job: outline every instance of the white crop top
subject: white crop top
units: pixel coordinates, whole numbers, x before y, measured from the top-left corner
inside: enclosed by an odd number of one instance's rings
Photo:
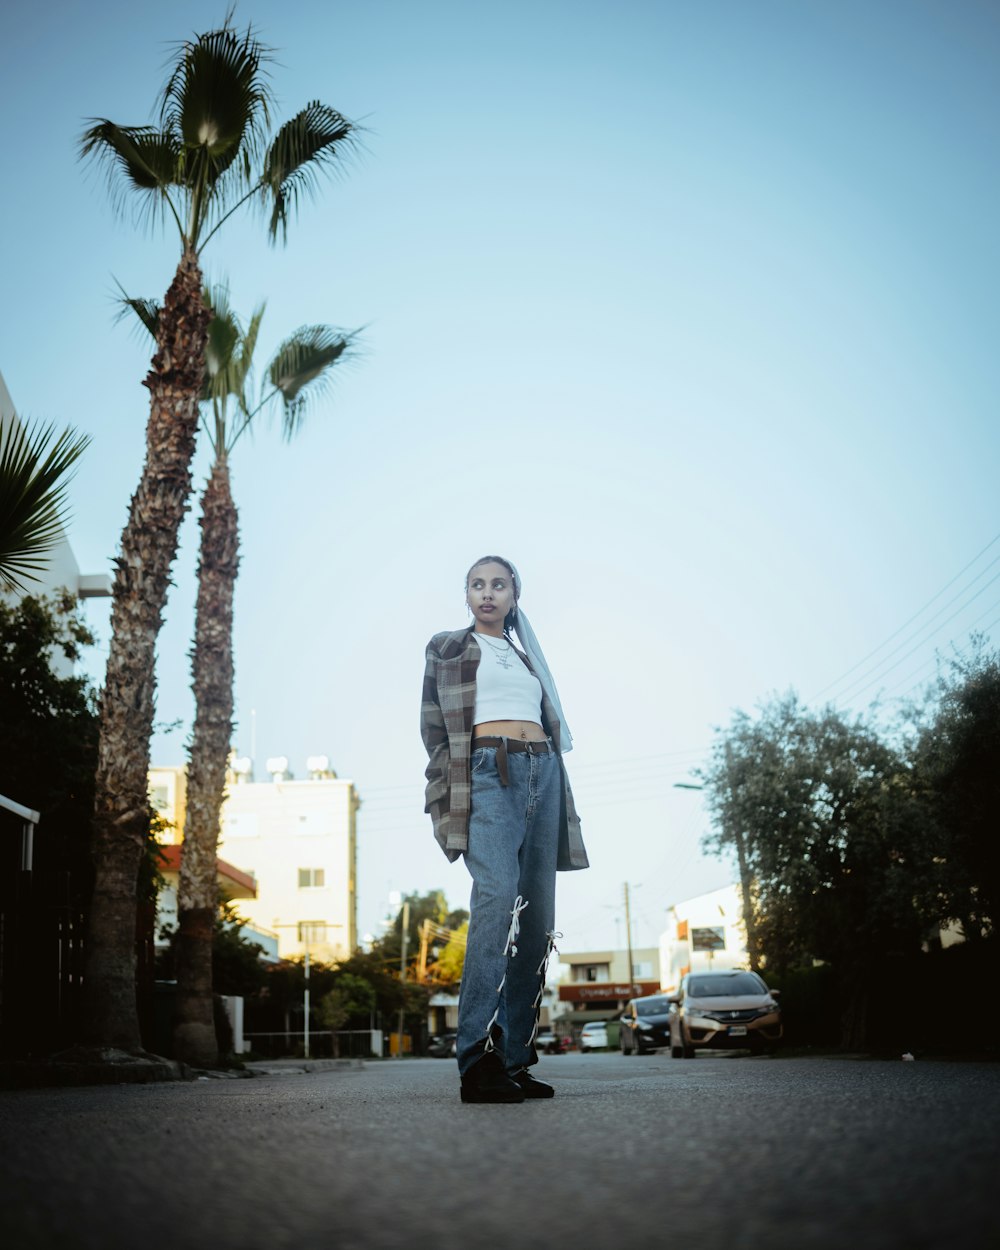
[[[490,637],[484,641],[474,631],[473,635],[482,653],[477,671],[474,725],[493,721],[525,721],[541,724],[541,684],[506,640]]]

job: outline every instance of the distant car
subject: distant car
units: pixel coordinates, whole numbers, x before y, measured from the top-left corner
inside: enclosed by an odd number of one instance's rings
[[[622,1016],[619,1037],[619,1046],[623,1055],[642,1055],[670,1045],[669,1021],[673,1005],[667,997],[661,994],[638,997],[629,1001]]]
[[[692,1058],[698,1049],[747,1049],[770,1052],[780,1043],[783,1031],[780,1008],[774,997],[779,991],[771,991],[759,975],[750,971],[715,971],[702,973],[690,973],[683,977],[677,994],[668,996],[676,1008],[670,1019],[671,1056],[675,1058]]]
[[[535,1046],[538,1051],[548,1054],[563,1054],[569,1045],[569,1039],[557,1036],[550,1028],[538,1032],[535,1039]]]
[[[609,1045],[606,1021],[595,1021],[584,1024],[581,1032],[579,1045],[581,1051],[606,1049]]]
[[[441,1034],[433,1035],[429,1038],[427,1049],[428,1056],[433,1057],[447,1058],[456,1056],[456,1041],[457,1033],[453,1031],[447,1031]]]

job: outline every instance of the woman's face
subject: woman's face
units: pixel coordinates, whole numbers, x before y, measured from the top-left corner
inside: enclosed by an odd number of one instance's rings
[[[470,572],[467,585],[467,601],[473,613],[477,626],[489,626],[489,632],[502,632],[503,621],[515,602],[512,578],[508,569],[502,564],[491,562],[475,566]]]

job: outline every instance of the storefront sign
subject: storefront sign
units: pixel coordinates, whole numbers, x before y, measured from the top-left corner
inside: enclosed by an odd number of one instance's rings
[[[590,1002],[626,1000],[637,997],[659,993],[661,989],[657,981],[640,981],[633,985],[614,983],[574,983],[559,986],[560,1001]]]

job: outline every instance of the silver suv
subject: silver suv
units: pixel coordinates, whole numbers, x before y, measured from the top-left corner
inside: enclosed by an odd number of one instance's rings
[[[764,1052],[772,1052],[780,1042],[782,1035],[781,1011],[776,999],[778,991],[771,991],[759,975],[750,971],[729,970],[720,972],[689,973],[683,977],[678,992],[667,996],[677,1007],[670,1017],[670,1041],[672,1058],[692,1058],[698,1049],[749,1049]]]

